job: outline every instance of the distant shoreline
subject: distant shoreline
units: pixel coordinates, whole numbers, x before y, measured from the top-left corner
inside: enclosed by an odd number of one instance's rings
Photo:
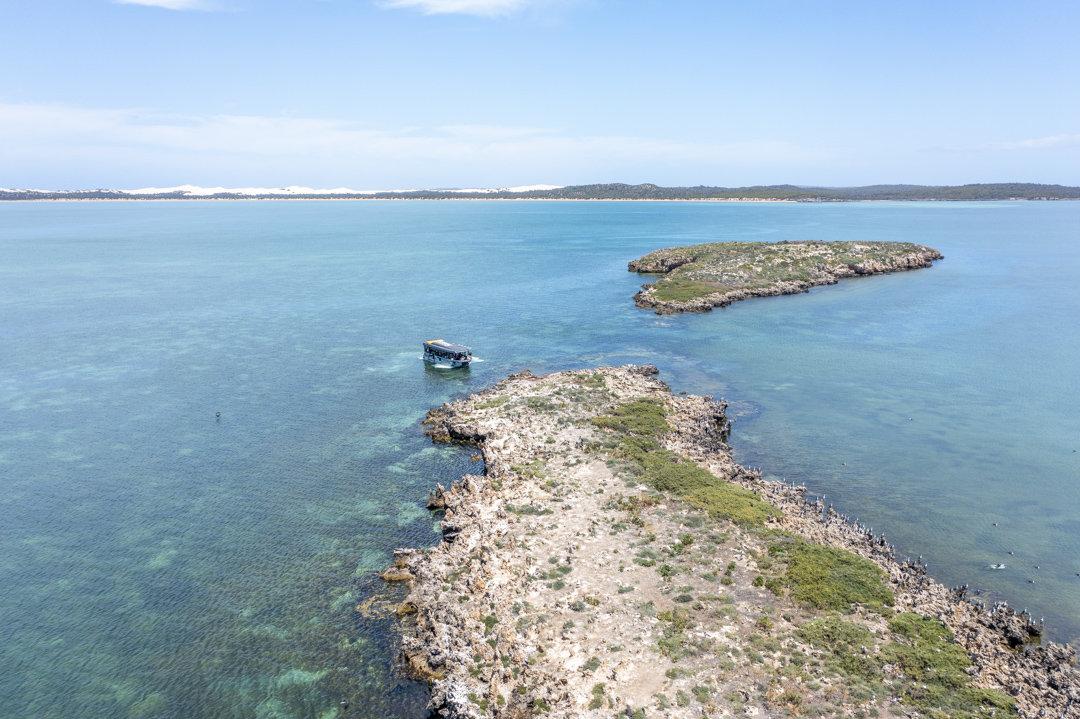
[[[543,202],[743,202],[766,203],[799,203],[800,200],[743,198],[734,199],[726,198],[547,198],[512,197],[374,197],[367,196],[343,197],[256,196],[252,197],[211,197],[144,197],[102,198],[44,198],[36,199],[26,198],[12,199],[0,198],[4,202],[25,202],[29,203],[52,202],[155,202],[230,201],[393,201],[458,202],[462,201]],[[873,200],[877,202],[908,201],[910,200]],[[863,200],[844,200],[841,202],[863,202]]]
[[[883,185],[839,188],[780,185],[741,187],[663,187],[651,184],[634,185],[612,183],[571,186],[530,186],[517,188],[377,190],[363,191],[341,188],[323,190],[304,187],[264,188],[206,188],[187,185],[177,187],[134,190],[101,189],[76,191],[59,191],[0,188],[0,201],[63,201],[240,200],[530,200],[553,201],[657,201],[680,202],[855,202],[878,201],[1021,201],[1080,200],[1080,187],[1023,183],[974,184],[958,186]]]
[[[1080,201],[1080,197],[1074,198],[1019,198],[997,199],[854,199],[832,200],[802,200],[771,198],[538,198],[516,197],[313,197],[278,196],[258,196],[254,197],[191,197],[173,198],[165,197],[95,198],[23,198],[11,199],[0,197],[0,202],[13,203],[41,203],[48,202],[71,203],[148,202],[199,202],[212,201],[221,202],[316,201],[347,202],[351,201],[436,202],[659,202],[684,203],[772,203],[795,204],[870,203],[953,202],[1037,202]]]

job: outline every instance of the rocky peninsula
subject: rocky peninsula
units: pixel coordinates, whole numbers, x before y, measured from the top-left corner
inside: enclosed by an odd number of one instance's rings
[[[1066,717],[1080,693],[1072,651],[1061,645],[1038,643],[1041,627],[1003,603],[984,606],[963,588],[948,589],[930,578],[924,565],[900,557],[884,538],[806,495],[806,488],[768,480],[735,462],[726,441],[732,429],[723,400],[673,394],[653,366],[625,366],[538,376],[523,371],[486,390],[430,411],[425,423],[432,440],[472,445],[484,469],[431,492],[429,507],[443,514],[441,543],[431,548],[397,549],[384,580],[409,584],[407,597],[396,610],[402,620],[400,671],[431,684],[430,708],[437,717],[589,717],[815,716]]]
[[[647,284],[633,297],[637,306],[656,310],[657,314],[710,311],[714,307],[722,307],[743,299],[808,292],[811,287],[837,283],[841,278],[880,274],[930,267],[933,260],[943,259],[943,255],[935,249],[910,243],[884,242],[850,242],[787,241],[775,243],[710,243],[661,249],[630,262],[628,267],[631,272],[664,275],[653,283]]]

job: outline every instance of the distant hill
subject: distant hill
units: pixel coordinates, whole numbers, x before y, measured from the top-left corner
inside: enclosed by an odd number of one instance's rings
[[[1080,200],[1080,187],[1023,183],[974,184],[957,186],[883,185],[843,188],[807,187],[779,185],[732,188],[700,186],[694,187],[663,187],[652,184],[633,185],[612,183],[525,190],[520,188],[472,190],[349,191],[290,189],[290,193],[229,190],[207,194],[177,190],[154,193],[103,189],[83,191],[0,190],[0,200],[154,200],[167,199],[190,200],[265,199],[416,199],[437,200],[460,199],[614,200],[776,200],[810,202],[875,201]]]

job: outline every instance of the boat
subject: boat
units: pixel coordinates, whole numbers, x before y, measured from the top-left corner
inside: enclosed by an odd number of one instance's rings
[[[439,339],[431,341],[424,342],[423,346],[424,352],[423,357],[424,361],[438,365],[453,367],[468,367],[473,360],[471,348]]]

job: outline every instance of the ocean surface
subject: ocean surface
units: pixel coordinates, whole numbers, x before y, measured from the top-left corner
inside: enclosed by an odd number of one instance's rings
[[[731,441],[741,462],[797,482],[875,528],[949,586],[964,583],[1044,617],[1055,640],[1080,638],[1080,229],[1080,202],[834,204],[557,202],[248,202],[0,203],[0,716],[74,719],[336,717],[345,698],[349,717],[423,717],[424,690],[391,675],[392,626],[379,609],[396,598],[372,577],[397,546],[435,543],[435,519],[423,508],[428,488],[474,469],[466,449],[431,445],[419,425],[428,409],[526,368],[539,372],[630,362],[656,364],[675,391],[724,396],[737,420]],[[626,262],[659,247],[710,240],[908,240],[938,248],[947,258],[928,270],[852,280],[797,296],[751,300],[703,315],[658,316],[635,307],[630,298],[644,279],[626,272]],[[433,370],[420,361],[420,342],[437,337],[468,344],[484,362],[462,371]]]

